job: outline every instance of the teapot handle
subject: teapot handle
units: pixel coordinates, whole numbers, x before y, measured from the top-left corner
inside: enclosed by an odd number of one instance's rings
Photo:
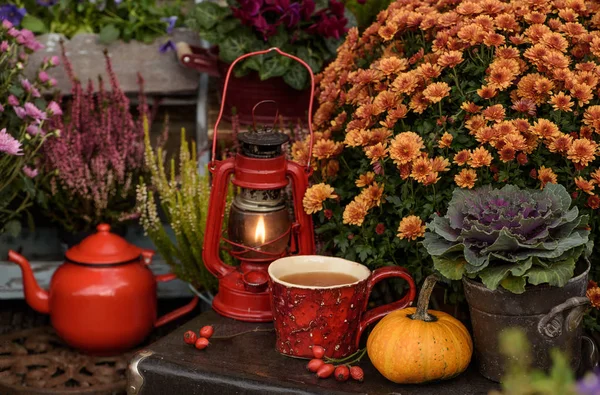
[[[198,302],[198,297],[195,295],[189,303],[158,318],[154,325],[156,329],[157,328],[182,316],[189,313],[197,306]],[[156,282],[168,282],[177,279],[176,275],[172,273],[166,273],[168,274],[154,275]],[[153,250],[145,249],[141,252],[143,263],[149,266],[155,253]]]
[[[191,301],[187,304],[164,315],[157,319],[155,325],[155,329],[174,320],[184,315],[189,313],[194,310],[197,305],[199,300],[198,296],[194,296]],[[166,282],[171,281],[177,278],[176,274],[170,273],[166,274],[154,276],[157,282]]]

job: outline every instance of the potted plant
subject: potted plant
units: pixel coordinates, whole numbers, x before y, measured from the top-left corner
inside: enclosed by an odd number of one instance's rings
[[[110,90],[106,90],[101,77],[97,94],[90,80],[86,89],[75,76],[63,49],[63,63],[73,85],[72,97],[69,101],[65,100],[65,116],[53,121],[52,126],[61,131],[60,136],[47,142],[43,148],[40,169],[48,178],[43,186],[48,198],[45,204],[46,214],[58,224],[64,235],[64,240],[68,246],[76,244],[92,231],[101,223],[110,223],[113,229],[135,216],[135,181],[145,172],[143,136],[143,119],[147,119],[149,113],[143,90],[143,79],[139,74],[139,93],[138,116],[134,117],[130,108],[130,101],[120,88],[119,83],[112,69],[110,57],[105,52],[106,64]]]
[[[20,215],[37,200],[45,198],[35,190],[40,179],[38,165],[40,149],[47,140],[52,140],[56,134],[50,125],[51,121],[62,114],[60,107],[55,101],[47,102],[41,95],[44,89],[51,87],[47,71],[58,64],[58,59],[54,58],[46,59],[37,71],[35,80],[29,80],[22,74],[31,53],[42,48],[29,30],[17,28],[6,18],[0,25],[0,89],[0,234],[6,231],[16,236],[21,230]]]
[[[351,28],[335,59],[319,77],[319,103],[314,117],[315,135],[313,158],[316,168],[313,177],[315,184],[325,183],[340,200],[326,199],[327,195],[308,191],[307,196],[313,197],[314,221],[327,249],[336,254],[375,267],[394,262],[408,268],[418,283],[431,271],[431,261],[420,242],[425,232],[425,222],[433,213],[445,211],[456,187],[468,189],[483,185],[501,187],[507,183],[523,188],[538,188],[551,183],[561,184],[567,189],[581,213],[590,216],[591,238],[598,238],[600,198],[597,193],[600,176],[598,154],[600,107],[597,70],[600,66],[597,16],[598,4],[592,3],[577,12],[577,23],[565,2],[545,3],[538,8],[528,2],[439,2],[431,0],[402,0],[393,2],[363,33]],[[291,149],[298,163],[306,163],[309,142],[305,140],[295,144]],[[453,283],[447,297],[454,302],[462,297],[460,284]]]
[[[231,62],[243,54],[272,47],[277,47],[306,61],[316,74],[335,56],[336,50],[348,28],[355,25],[354,18],[341,1],[331,0],[317,4],[312,0],[297,0],[285,2],[253,1],[239,0],[223,6],[210,1],[200,2],[188,16],[185,24],[200,33],[200,37],[218,47],[211,51],[206,51],[200,61],[190,66],[215,76],[225,76]],[[226,97],[224,115],[229,116],[235,107],[242,124],[252,124],[253,105],[263,100],[273,100],[277,102],[279,113],[284,119],[296,121],[305,118],[309,79],[308,71],[298,63],[275,54],[244,59],[235,70],[235,78],[231,83],[231,91]],[[270,122],[275,114],[274,108],[266,106],[256,110],[256,121],[261,122]]]
[[[199,291],[205,291],[209,299],[218,286],[217,280],[204,266],[202,255],[202,246],[204,238],[210,191],[209,171],[200,172],[195,143],[187,143],[184,129],[181,134],[181,142],[178,161],[173,157],[167,161],[165,153],[160,146],[155,153],[151,145],[147,128],[145,135],[145,161],[150,173],[148,178],[142,179],[137,187],[137,208],[140,218],[140,223],[160,254],[178,277],[192,286],[192,290],[200,296],[205,297]],[[230,254],[223,254],[223,260],[228,263],[232,263]],[[231,203],[231,193],[228,197],[227,206]],[[225,216],[229,214],[229,209],[225,209]],[[227,224],[227,217],[223,222]],[[205,300],[210,304],[211,300]]]
[[[510,185],[495,190],[490,185],[471,190],[455,189],[446,214],[442,216],[434,215],[422,242],[433,261],[434,268],[449,280],[462,280],[471,315],[475,346],[482,375],[498,382],[502,374],[502,360],[498,351],[497,336],[509,327],[524,327],[536,356],[535,366],[546,369],[551,366],[549,352],[554,346],[570,354],[572,369],[578,369],[581,352],[581,321],[589,303],[586,293],[590,264],[586,258],[591,254],[593,243],[589,238],[588,215],[580,215],[577,207],[571,207],[571,197],[563,185],[549,184],[542,190],[529,190]]]

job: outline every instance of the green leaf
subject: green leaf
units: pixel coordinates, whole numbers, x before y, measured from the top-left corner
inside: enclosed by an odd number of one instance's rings
[[[284,81],[289,85],[295,89],[300,90],[305,89],[308,79],[308,73],[306,69],[301,65],[295,62],[290,68],[284,75]]]
[[[21,22],[21,26],[26,29],[30,30],[35,33],[47,33],[48,29],[42,20],[36,17],[31,14],[26,14]]]
[[[263,58],[260,56],[256,56],[248,58],[243,62],[243,67],[247,68],[248,69],[253,70],[259,72],[262,67],[263,62]]]
[[[287,31],[283,25],[280,25],[278,29],[276,34],[270,37],[268,40],[270,46],[277,47],[281,48],[289,42],[289,36],[287,32]]]
[[[197,5],[191,17],[195,23],[198,27],[206,30],[211,29],[218,23],[229,13],[229,8],[220,6],[216,3],[208,1],[204,1]]]
[[[4,227],[4,231],[5,231],[10,235],[14,237],[17,237],[20,233],[22,229],[21,223],[17,220],[11,220],[6,223]]]
[[[448,259],[443,257],[433,256],[434,268],[440,272],[445,278],[452,280],[461,280],[465,272],[466,261],[463,259]]]
[[[103,27],[98,36],[99,40],[101,44],[107,45],[115,41],[119,38],[120,34],[120,30],[118,28],[111,24],[110,24]]]
[[[277,57],[273,57],[264,61],[263,66],[259,72],[260,80],[266,80],[270,78],[283,76],[288,70],[289,58]]]
[[[518,276],[509,275],[501,281],[500,285],[504,288],[513,293],[518,294],[525,292],[525,286],[526,282],[524,277]]]
[[[250,51],[251,49],[253,39],[243,34],[229,37],[221,43],[219,43],[219,57],[226,63],[231,63],[239,57]]]
[[[545,268],[540,266],[534,266],[524,275],[528,278],[528,282],[533,285],[537,285],[547,283],[553,286],[562,287],[572,278],[576,264],[575,260],[571,258],[567,259],[567,260],[551,264],[549,268]]]
[[[221,41],[221,37],[222,37],[216,29],[208,29],[206,30],[199,30],[199,34],[200,38],[205,40],[212,44],[217,44]]]

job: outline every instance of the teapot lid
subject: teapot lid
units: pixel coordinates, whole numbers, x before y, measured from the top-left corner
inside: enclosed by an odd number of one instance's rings
[[[123,238],[115,234],[110,232],[110,225],[106,224],[101,224],[97,226],[97,233],[89,236],[79,243],[68,250],[65,255],[66,259],[74,263],[78,263],[88,265],[105,265],[125,263],[139,259],[142,252],[141,248],[129,243]]]

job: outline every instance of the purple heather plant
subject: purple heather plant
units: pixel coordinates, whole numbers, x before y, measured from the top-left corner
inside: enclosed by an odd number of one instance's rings
[[[42,171],[49,176],[46,188],[50,196],[48,200],[48,214],[65,230],[71,232],[87,231],[103,221],[114,225],[123,220],[133,218],[135,203],[135,183],[144,173],[144,136],[143,119],[150,117],[143,89],[143,79],[138,73],[139,89],[138,117],[134,118],[130,110],[130,101],[120,87],[112,67],[110,57],[105,52],[106,68],[109,79],[110,90],[106,90],[102,78],[99,78],[97,93],[90,80],[86,88],[76,78],[63,46],[62,56],[65,67],[72,84],[72,98],[68,106],[63,106],[66,114],[52,124],[61,131],[61,135],[44,145]],[[50,105],[51,112],[60,111],[56,106]]]
[[[0,82],[0,234],[7,230],[16,235],[20,228],[19,215],[31,205],[35,198],[44,198],[36,193],[36,185],[39,180],[37,176],[37,166],[39,150],[46,140],[52,138],[55,133],[51,131],[48,121],[60,113],[60,107],[54,102],[47,104],[41,94],[44,89],[50,88],[49,80],[45,82],[38,79],[31,81],[24,78],[23,71],[27,64],[29,54],[41,48],[29,30],[16,28],[11,21],[5,18],[0,25],[0,67],[1,72]],[[44,73],[54,65],[45,60],[37,73]]]
[[[455,188],[445,216],[434,215],[433,219],[428,225],[423,244],[433,259],[435,269],[448,279],[458,280],[465,276],[480,279],[486,287],[493,290],[500,286],[514,293],[524,293],[526,283],[534,285],[547,283],[553,286],[564,286],[572,277],[579,258],[591,252],[593,242],[589,240],[588,215],[580,215],[577,207],[571,207],[571,196],[562,184],[547,184],[543,190],[529,190],[507,185],[500,189],[494,189],[489,185],[473,190]]]

